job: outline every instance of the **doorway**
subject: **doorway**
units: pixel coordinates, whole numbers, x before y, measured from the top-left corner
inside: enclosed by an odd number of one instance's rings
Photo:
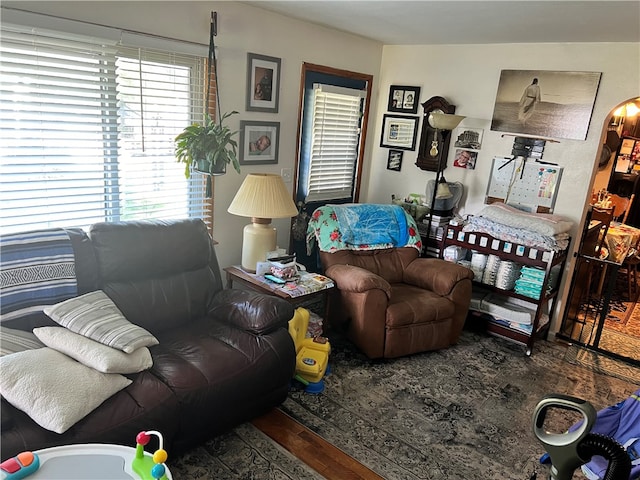
[[[598,171],[591,188],[598,198],[614,193],[631,199],[624,223],[611,222],[609,230],[604,230],[605,237],[600,237],[602,248],[593,248],[595,233],[596,239],[601,226],[591,216],[593,209],[589,204],[579,247],[563,320],[557,336],[581,346],[636,365],[640,365],[640,304],[638,297],[639,289],[636,278],[629,279],[629,259],[633,259],[640,237],[640,191],[640,181],[640,97],[630,99],[612,111],[606,124]],[[610,252],[611,246],[619,237],[626,243],[622,252]],[[588,202],[593,203],[590,194]]]

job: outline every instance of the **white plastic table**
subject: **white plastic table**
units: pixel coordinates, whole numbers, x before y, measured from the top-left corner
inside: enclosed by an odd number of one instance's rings
[[[133,472],[131,466],[136,450],[132,447],[109,444],[79,444],[54,447],[34,451],[40,458],[40,467],[35,473],[27,477],[28,480],[124,480],[139,480],[139,476]],[[167,467],[165,474],[168,480],[174,479]],[[145,456],[152,457],[151,453],[145,451]]]

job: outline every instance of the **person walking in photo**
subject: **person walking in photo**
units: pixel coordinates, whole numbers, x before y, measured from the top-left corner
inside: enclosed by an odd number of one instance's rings
[[[540,87],[538,84],[538,78],[534,78],[531,84],[525,88],[525,89],[520,100],[519,106],[518,119],[524,126],[526,123],[533,114],[537,104],[541,101],[541,96]]]

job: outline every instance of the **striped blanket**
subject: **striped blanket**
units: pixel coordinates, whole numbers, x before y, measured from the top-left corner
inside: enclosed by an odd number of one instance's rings
[[[0,311],[3,321],[7,319],[6,314],[23,310],[32,310],[45,305],[51,305],[75,296],[78,292],[75,271],[74,251],[68,233],[61,229],[50,229],[23,233],[0,235]]]

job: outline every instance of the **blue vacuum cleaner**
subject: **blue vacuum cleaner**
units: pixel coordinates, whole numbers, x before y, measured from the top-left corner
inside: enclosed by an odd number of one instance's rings
[[[546,396],[538,403],[533,414],[533,430],[536,437],[544,447],[547,454],[542,458],[551,462],[549,480],[571,480],[576,469],[589,462],[593,456],[598,455],[608,460],[608,466],[602,480],[626,480],[630,478],[631,468],[631,459],[623,447],[614,439],[604,435],[590,432],[596,422],[597,412],[589,402],[574,397],[556,394]],[[550,433],[544,430],[544,424],[547,413],[552,408],[556,408],[575,411],[581,414],[583,418],[582,422],[565,433]]]

